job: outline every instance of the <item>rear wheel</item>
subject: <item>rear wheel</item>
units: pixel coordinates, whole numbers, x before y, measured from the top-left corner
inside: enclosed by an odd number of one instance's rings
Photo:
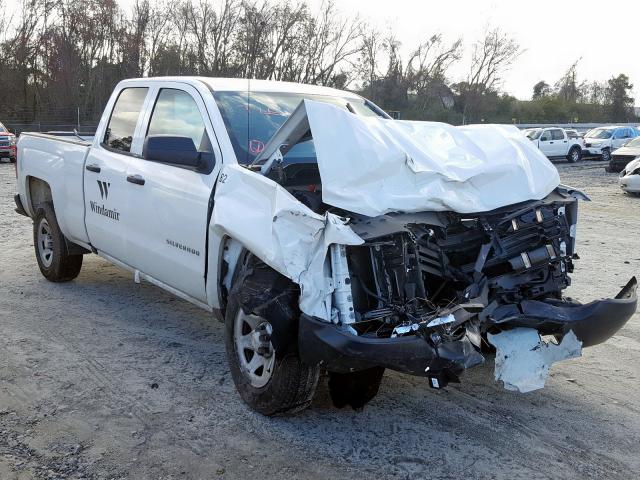
[[[243,268],[231,291],[225,315],[225,339],[228,360],[233,381],[243,401],[252,409],[267,416],[298,411],[308,407],[317,387],[320,367],[306,365],[299,357],[297,345],[297,330],[299,311],[297,306],[298,291],[290,281],[265,265],[255,261],[252,266]]]
[[[582,153],[580,148],[578,147],[573,147],[569,152],[567,156],[567,159],[569,163],[575,163],[581,160],[581,155]]]
[[[602,156],[602,160],[608,162],[611,160],[611,153],[609,149],[603,149],[601,154]]]
[[[33,237],[36,258],[41,272],[44,277],[53,282],[64,282],[72,280],[77,277],[81,269],[83,259],[83,255],[72,255],[68,253],[67,242],[58,225],[53,205],[47,202],[38,206],[34,220]]]

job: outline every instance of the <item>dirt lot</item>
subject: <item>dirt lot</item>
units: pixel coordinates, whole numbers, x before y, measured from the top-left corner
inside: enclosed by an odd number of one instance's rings
[[[292,417],[267,419],[246,409],[235,392],[225,360],[222,326],[206,313],[150,285],[135,285],[129,275],[95,256],[87,256],[78,280],[64,285],[49,283],[40,275],[33,252],[30,221],[14,213],[12,196],[16,187],[12,164],[0,164],[0,479],[55,478],[313,478],[595,478],[635,478],[640,470],[640,318],[637,314],[626,327],[605,344],[586,350],[582,358],[554,366],[546,389],[526,395],[509,392],[493,381],[492,363],[468,372],[463,383],[441,391],[429,390],[426,380],[386,372],[380,395],[362,412],[334,409],[323,385],[311,409]],[[640,200],[620,193],[613,175],[604,173],[600,162],[585,162],[575,165],[558,164],[564,182],[589,192],[594,202],[583,203],[578,235],[580,259],[569,294],[583,301],[614,294],[634,274],[640,273]]]

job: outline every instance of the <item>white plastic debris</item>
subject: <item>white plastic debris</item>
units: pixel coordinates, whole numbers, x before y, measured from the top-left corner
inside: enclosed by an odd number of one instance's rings
[[[484,212],[523,201],[543,198],[560,184],[558,172],[551,162],[514,126],[496,125],[481,125],[454,127],[445,123],[389,120],[353,114],[330,104],[306,100],[299,108],[304,108],[312,134],[321,176],[323,201],[328,204],[368,216],[376,216],[391,212],[452,211],[463,213]],[[304,117],[297,115],[292,119]]]
[[[296,199],[285,189],[268,178],[238,165],[223,166],[224,182],[219,182],[216,191],[211,226],[220,233],[230,236],[271,267],[300,285],[301,289],[300,308],[305,313],[330,322],[331,316],[331,296],[333,289],[330,273],[324,268],[329,244],[358,245],[364,241],[345,224],[345,220],[333,214],[318,215]]]
[[[578,340],[574,333],[570,331],[565,335],[560,344],[545,343],[535,329],[527,328],[516,328],[494,335],[488,334],[488,341],[496,347],[495,370],[495,379],[503,381],[506,390],[519,391],[523,393],[543,388],[549,373],[549,369],[552,364],[566,359],[581,357],[582,342]]]

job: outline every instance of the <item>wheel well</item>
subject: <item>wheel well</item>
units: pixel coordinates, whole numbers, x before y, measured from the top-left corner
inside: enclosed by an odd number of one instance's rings
[[[41,204],[47,202],[53,202],[52,193],[49,184],[45,181],[35,177],[29,177],[28,182],[28,192],[30,204],[33,211],[35,212],[36,207]]]

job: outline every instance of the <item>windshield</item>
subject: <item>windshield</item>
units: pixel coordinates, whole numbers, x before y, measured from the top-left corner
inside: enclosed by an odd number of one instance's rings
[[[526,130],[525,131],[525,135],[531,140],[535,140],[539,138],[543,130],[539,129],[528,129]]]
[[[589,132],[587,136],[590,138],[603,139],[608,139],[612,136],[614,129],[607,129],[599,128],[593,130]]]
[[[250,92],[250,97],[247,92],[227,91],[213,93],[221,113],[232,143],[238,162],[242,164],[251,163],[255,158],[264,149],[265,145],[304,98],[332,104],[364,116],[379,116],[365,100],[357,97],[350,98],[334,96],[285,93]],[[285,157],[290,163],[297,162],[313,161],[315,157],[315,150],[312,141],[306,141],[297,145],[290,150]]]

